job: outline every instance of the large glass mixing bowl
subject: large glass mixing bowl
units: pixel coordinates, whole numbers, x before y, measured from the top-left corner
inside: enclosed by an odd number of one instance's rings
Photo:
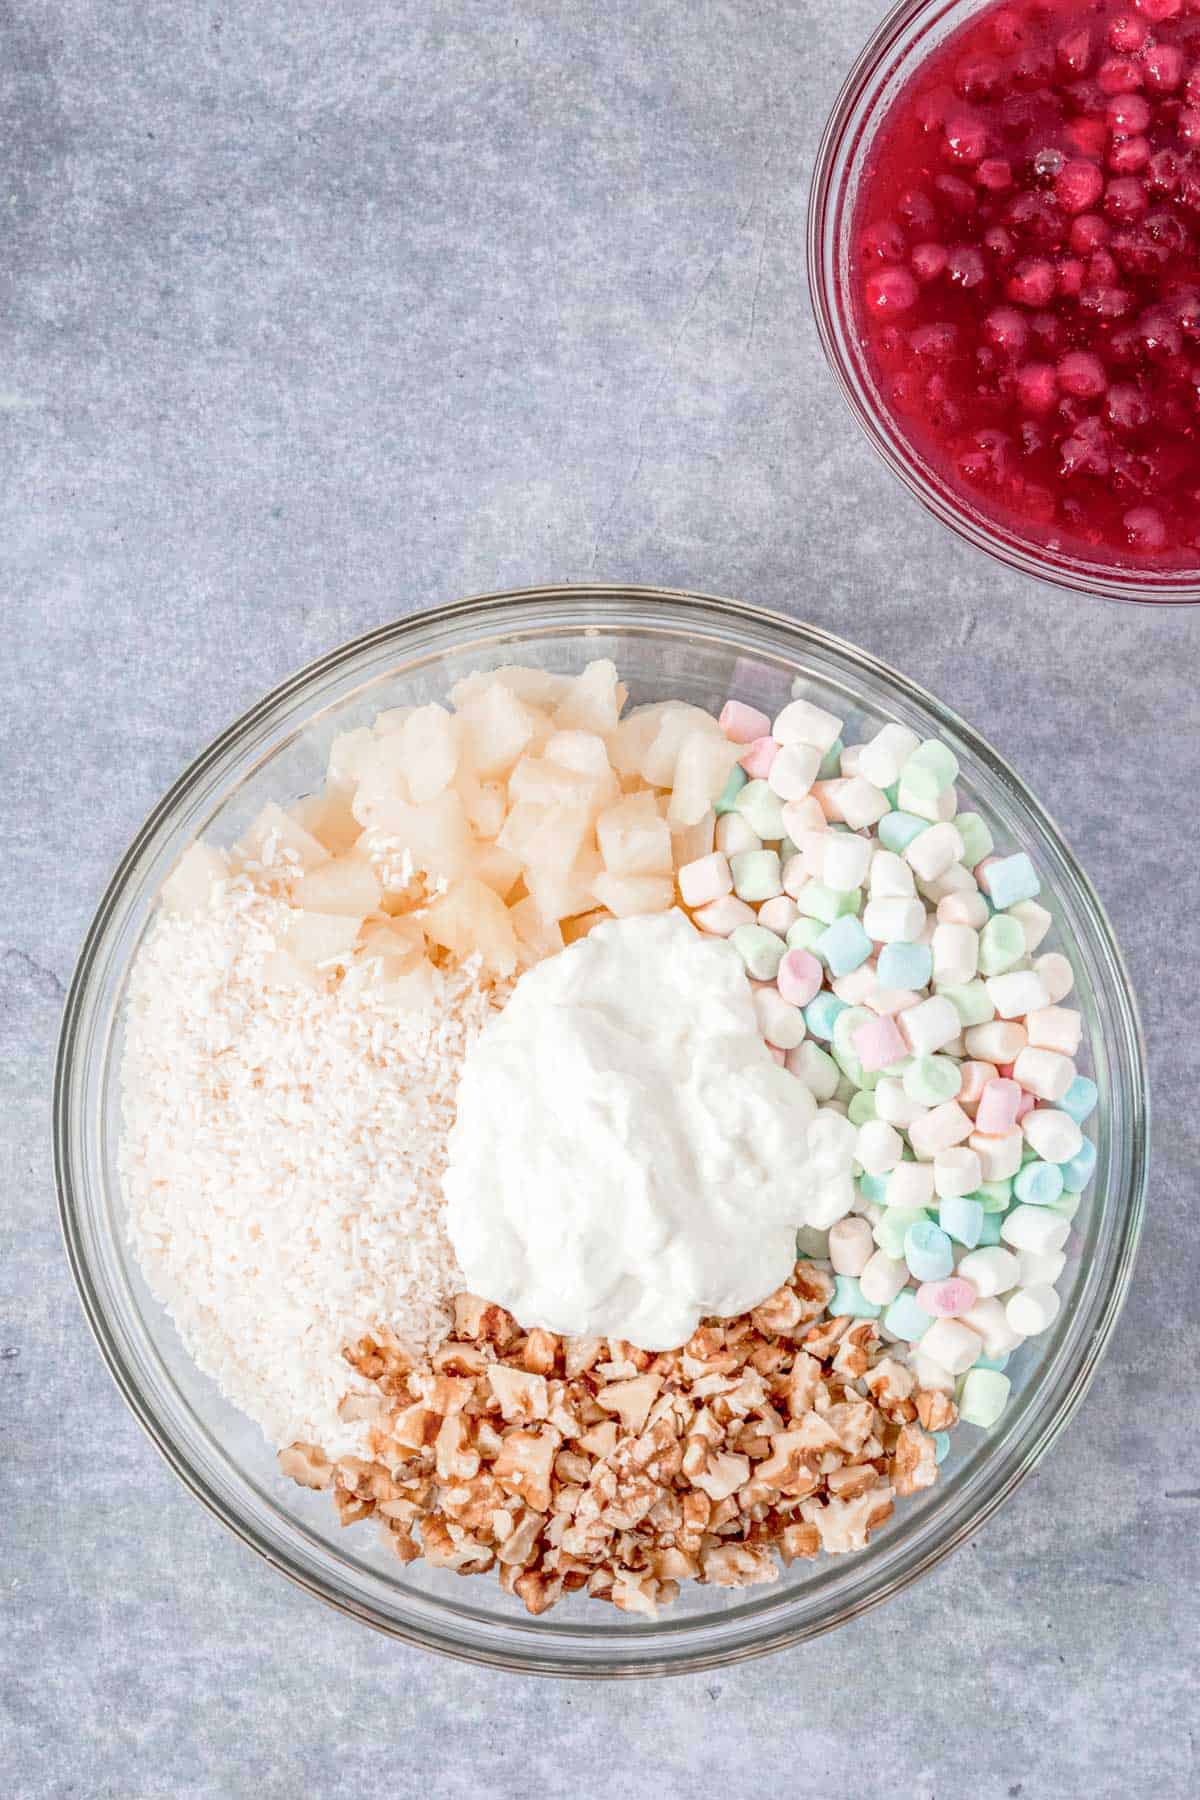
[[[901,676],[834,637],[732,601],[645,589],[577,586],[488,596],[390,624],[328,655],[284,683],[216,740],[166,793],[121,862],[91,926],[66,1005],[57,1065],[55,1144],[63,1233],[85,1311],[102,1352],[132,1412],[183,1482],[236,1534],[307,1591],[399,1638],[469,1660],[550,1675],[647,1675],[716,1666],[810,1638],[899,1591],[967,1538],[1028,1473],[1080,1402],[1111,1331],[1128,1284],[1141,1222],[1147,1167],[1147,1099],[1142,1044],[1126,972],[1098,899],[1046,813],[1002,760],[960,718]],[[741,1594],[691,1586],[656,1623],[635,1621],[578,1595],[536,1621],[492,1582],[398,1563],[369,1524],[341,1531],[328,1496],[303,1490],[280,1477],[270,1446],[193,1365],[164,1311],[150,1294],[126,1242],[117,1174],[123,999],[129,972],[164,878],[196,835],[231,843],[269,798],[287,803],[320,783],[331,737],[386,707],[443,697],[451,683],[472,670],[517,660],[569,672],[602,655],[614,659],[636,703],[672,694],[717,710],[730,691],[774,714],[800,674],[815,700],[848,719],[852,735],[892,719],[949,742],[961,762],[961,789],[992,823],[999,842],[1022,842],[1034,854],[1060,941],[1071,950],[1102,1103],[1095,1121],[1098,1175],[1078,1215],[1057,1325],[1012,1359],[1013,1395],[1001,1425],[989,1434],[960,1427],[937,1487],[904,1504],[862,1554],[792,1566],[775,1585]]]

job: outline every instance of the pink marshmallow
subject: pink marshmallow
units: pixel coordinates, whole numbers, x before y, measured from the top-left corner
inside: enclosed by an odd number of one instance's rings
[[[823,970],[820,961],[808,951],[793,949],[786,953],[780,964],[777,976],[778,990],[783,999],[795,1006],[805,1007],[820,991],[823,980]]]
[[[1036,1096],[1022,1089],[1015,1116],[1015,1122],[1019,1124],[1024,1117],[1037,1106]]]
[[[962,1063],[960,1067],[962,1086],[957,1097],[960,1105],[967,1110],[974,1109],[978,1104],[987,1083],[996,1079],[998,1072],[994,1064],[982,1061],[969,1060]]]
[[[969,1311],[976,1303],[978,1297],[975,1287],[963,1277],[952,1277],[939,1281],[921,1283],[916,1292],[916,1302],[921,1309],[935,1317],[953,1317]]]
[[[703,906],[732,892],[733,882],[728,860],[722,852],[713,852],[679,868],[678,882],[681,895],[686,905],[693,909]]]
[[[818,801],[811,794],[798,801],[786,802],[782,808],[782,816],[785,832],[798,845],[804,832],[825,830],[826,825],[824,814]]]
[[[759,710],[737,700],[728,700],[718,717],[721,729],[729,741],[740,744],[749,744],[770,734],[771,722],[768,716]]]
[[[815,782],[812,789],[812,796],[816,798],[825,819],[832,822],[842,821],[839,799],[840,794],[845,785],[844,781],[836,779]]]
[[[768,1043],[767,1047],[774,1061],[780,1066],[786,1066],[787,1054],[782,1048]]]
[[[893,1017],[884,1015],[863,1024],[853,1033],[852,1040],[855,1052],[859,1058],[865,1071],[873,1072],[884,1068],[908,1055],[908,1044]]]
[[[742,767],[751,778],[762,779],[766,778],[781,746],[768,735],[755,739],[748,747],[739,760]]]
[[[1021,1090],[1015,1081],[999,1078],[986,1082],[979,1100],[975,1123],[977,1131],[989,1136],[1002,1136],[1011,1131],[1017,1121]]]

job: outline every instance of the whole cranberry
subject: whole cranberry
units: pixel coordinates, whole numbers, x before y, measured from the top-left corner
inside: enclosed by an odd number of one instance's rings
[[[1145,170],[1149,162],[1151,152],[1149,141],[1145,136],[1137,136],[1115,139],[1109,151],[1108,166],[1115,174],[1136,175]]]
[[[1042,249],[1055,249],[1062,243],[1065,233],[1065,225],[1062,212],[1051,196],[1035,192],[1025,192],[1017,196],[1009,203],[1005,214],[1006,220],[1015,232],[1031,244]]]
[[[1192,105],[1182,109],[1178,115],[1177,128],[1180,137],[1186,144],[1193,145],[1200,143],[1200,107]]]
[[[1011,262],[1016,254],[1016,245],[1010,233],[1004,227],[992,227],[984,235],[983,246],[995,263],[1002,267]]]
[[[1112,48],[1120,52],[1132,53],[1138,51],[1146,42],[1149,34],[1148,28],[1143,21],[1132,14],[1121,14],[1109,23],[1108,40]]]
[[[1020,403],[1027,411],[1035,415],[1048,413],[1054,406],[1057,398],[1057,381],[1053,364],[1042,362],[1031,362],[1022,366],[1017,373],[1017,390]]]
[[[980,186],[992,192],[1003,192],[1012,185],[1013,177],[1011,165],[1005,158],[987,158],[980,162],[976,171],[976,180]]]
[[[948,110],[955,104],[955,97],[951,89],[940,85],[920,96],[914,106],[914,116],[921,130],[928,136],[941,130]]]
[[[916,282],[907,270],[899,267],[887,267],[868,276],[865,286],[865,298],[868,309],[877,316],[888,317],[910,310],[917,298],[918,290]]]
[[[1151,417],[1151,408],[1145,395],[1139,387],[1132,383],[1123,382],[1110,385],[1105,398],[1105,418],[1112,427],[1123,432],[1135,432],[1145,428]]]
[[[1143,222],[1143,230],[1150,239],[1167,249],[1172,257],[1181,257],[1190,249],[1192,238],[1185,222],[1176,213],[1164,208],[1149,212]]]
[[[1072,222],[1068,239],[1071,249],[1078,254],[1087,255],[1106,244],[1111,236],[1112,228],[1108,221],[1098,214],[1090,213],[1076,218]]]
[[[945,363],[954,355],[958,342],[957,328],[951,322],[936,322],[917,327],[910,335],[909,340],[913,353],[923,361],[935,364]]]
[[[1140,219],[1148,209],[1148,198],[1144,184],[1135,178],[1121,176],[1109,181],[1105,190],[1104,207],[1109,217],[1119,222],[1131,222]]]
[[[1178,17],[1183,9],[1183,0],[1135,0],[1138,8],[1147,19],[1154,23],[1161,23]]]
[[[1143,72],[1139,63],[1127,56],[1113,56],[1106,59],[1098,69],[1096,79],[1101,91],[1110,95],[1137,90],[1142,85]]]
[[[983,326],[985,337],[996,348],[1011,356],[1020,355],[1027,341],[1029,329],[1027,316],[1011,306],[1000,306],[994,308],[986,315]]]
[[[907,251],[907,240],[898,222],[890,218],[869,226],[864,232],[862,240],[862,255],[866,261],[899,262],[904,261]]]
[[[1076,158],[1064,163],[1055,178],[1054,185],[1055,196],[1060,206],[1069,214],[1083,214],[1097,203],[1104,189],[1104,176],[1093,161]]]
[[[967,291],[978,287],[987,280],[987,271],[982,252],[975,245],[956,245],[950,250],[947,262],[947,277],[953,285]]]
[[[988,137],[986,126],[976,115],[960,110],[947,115],[944,126],[944,154],[953,162],[966,165],[974,165],[981,161],[987,153]]]
[[[1184,76],[1184,64],[1183,53],[1177,46],[1170,44],[1153,44],[1144,52],[1143,63],[1146,73],[1146,85],[1152,91],[1158,93],[1170,93],[1178,88]]]
[[[1088,284],[1081,290],[1078,303],[1081,310],[1101,320],[1114,321],[1126,315],[1132,306],[1131,297],[1127,291],[1117,286],[1108,284]]]
[[[965,57],[955,68],[954,77],[955,88],[962,98],[977,103],[990,101],[998,97],[1004,85],[1004,66],[997,58],[985,55]]]
[[[1102,118],[1084,116],[1070,120],[1064,129],[1064,135],[1069,145],[1082,156],[1098,159],[1104,157],[1108,139],[1107,126]]]
[[[1180,165],[1176,153],[1168,149],[1162,149],[1151,155],[1144,180],[1150,193],[1171,197],[1178,189],[1180,178]]]
[[[947,248],[939,242],[932,241],[915,245],[911,253],[910,264],[913,273],[917,280],[924,284],[937,279],[945,269],[948,256]]]
[[[1058,382],[1063,391],[1077,398],[1087,399],[1097,397],[1105,391],[1107,380],[1105,369],[1099,357],[1090,352],[1076,350],[1068,352],[1060,358],[1057,367]]]
[[[1136,329],[1148,357],[1153,361],[1160,362],[1174,359],[1180,355],[1183,342],[1182,328],[1166,306],[1157,305],[1146,308],[1137,320]]]
[[[933,235],[937,224],[937,212],[930,198],[920,190],[907,190],[901,194],[897,206],[897,211],[913,233],[919,236]]]
[[[1057,280],[1059,294],[1070,298],[1077,297],[1081,290],[1085,279],[1085,263],[1079,258],[1066,257],[1059,260]]]
[[[1054,295],[1056,283],[1054,266],[1044,259],[1025,259],[1018,263],[1006,286],[1007,296],[1016,303],[1034,307],[1047,306]]]
[[[1108,102],[1106,112],[1109,129],[1114,133],[1127,135],[1143,132],[1149,127],[1152,115],[1150,105],[1141,94],[1129,92],[1116,93]]]
[[[1056,48],[1056,57],[1061,68],[1078,76],[1086,73],[1092,54],[1091,34],[1086,26],[1066,31],[1058,41]]]
[[[1138,551],[1151,552],[1160,550],[1165,546],[1167,538],[1166,527],[1161,514],[1157,509],[1145,506],[1130,508],[1123,516],[1122,521],[1130,546]]]

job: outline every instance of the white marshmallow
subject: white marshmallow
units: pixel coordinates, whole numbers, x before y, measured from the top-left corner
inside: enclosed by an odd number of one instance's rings
[[[941,875],[930,881],[918,880],[918,890],[926,900],[936,907],[944,898],[957,894],[978,893],[978,886],[972,873],[960,863],[952,863]]]
[[[1057,952],[1049,952],[1035,958],[1034,967],[1041,978],[1049,996],[1050,1004],[1057,1005],[1071,993],[1074,985],[1074,971],[1067,957]]]
[[[1020,1271],[1018,1257],[1011,1252],[998,1246],[988,1246],[973,1250],[960,1259],[955,1273],[970,1282],[981,1299],[1004,1294],[1018,1284]]]
[[[982,1338],[973,1329],[956,1318],[937,1318],[920,1339],[922,1355],[930,1358],[953,1375],[965,1373],[985,1352]]]
[[[978,967],[979,937],[977,931],[966,924],[948,923],[936,923],[932,934],[933,970],[934,981],[948,985],[964,985],[975,978]]]
[[[838,795],[838,803],[842,819],[856,831],[877,823],[890,809],[890,803],[883,791],[861,776],[856,776],[843,783]]]
[[[1059,1298],[1054,1288],[1044,1284],[1020,1288],[1010,1296],[1006,1304],[1006,1315],[1013,1330],[1024,1337],[1039,1335],[1052,1325],[1060,1308]]]
[[[760,1032],[767,1043],[785,1051],[797,1048],[806,1037],[806,1026],[801,1009],[785,1000],[775,987],[766,986],[752,993],[753,1002]]]
[[[922,998],[921,994],[914,990],[877,988],[874,993],[863,1003],[879,1016],[894,1016],[918,1004]]]
[[[715,829],[715,847],[727,857],[762,848],[762,841],[741,813],[733,811],[718,817]]]
[[[1044,1206],[1017,1205],[1006,1217],[1001,1226],[1001,1236],[1005,1243],[1017,1250],[1045,1254],[1063,1249],[1070,1232],[1070,1222],[1054,1209]]]
[[[785,803],[781,810],[783,826],[788,837],[797,844],[802,833],[807,830],[821,831],[827,828],[825,818],[819,802],[814,796],[810,795],[799,801]]]
[[[1019,1127],[996,1137],[974,1131],[967,1142],[979,1157],[984,1181],[988,1182],[1008,1180],[1020,1170],[1024,1139]]]
[[[1078,1051],[1082,1035],[1082,1020],[1078,1011],[1055,1005],[1050,1005],[1031,1012],[1025,1021],[1029,1044],[1034,1047],[1050,1049],[1073,1058]]]
[[[1027,1045],[1027,1035],[1023,1026],[1010,1022],[993,1020],[983,1024],[967,1028],[964,1034],[966,1049],[971,1058],[999,1065],[1013,1062]]]
[[[1018,1285],[1022,1287],[1041,1285],[1054,1286],[1063,1272],[1066,1260],[1064,1252],[1060,1251],[1039,1254],[1035,1252],[1021,1251],[1018,1256],[1020,1270]]]
[[[877,973],[873,965],[868,962],[846,975],[833,979],[832,988],[836,996],[850,1006],[869,1005],[872,995],[877,991],[878,985]]]
[[[1003,1019],[1017,1019],[1048,1006],[1049,998],[1043,983],[1035,971],[1011,971],[985,979],[985,988],[998,1016]]]
[[[862,924],[868,936],[874,941],[880,943],[916,941],[925,923],[925,908],[919,900],[888,897],[868,900],[862,915]]]
[[[911,1162],[900,1162],[887,1176],[886,1203],[889,1207],[922,1208],[929,1206],[933,1198],[933,1171],[929,1164]]]
[[[939,1198],[959,1197],[974,1193],[983,1179],[980,1160],[976,1152],[962,1144],[937,1151],[934,1156],[934,1187]]]
[[[920,1388],[953,1395],[957,1378],[932,1357],[922,1352],[919,1342],[913,1350],[910,1361]]]
[[[937,918],[939,923],[967,926],[977,931],[981,930],[990,915],[985,897],[977,889],[973,891],[953,891],[940,898],[937,903]]]
[[[1082,1148],[1083,1134],[1077,1122],[1066,1113],[1052,1108],[1038,1107],[1027,1113],[1021,1124],[1026,1140],[1044,1162],[1061,1164],[1070,1161]]]
[[[971,1135],[973,1130],[972,1121],[953,1099],[932,1108],[925,1116],[910,1125],[908,1134],[911,1147],[919,1159],[934,1159],[937,1154],[961,1143]]]
[[[1052,915],[1035,901],[1028,899],[1013,904],[1008,910],[1009,916],[1016,918],[1021,925],[1025,938],[1026,953],[1032,955],[1046,936],[1052,924]]]
[[[1004,1302],[998,1298],[989,1297],[980,1299],[960,1317],[982,1338],[985,1354],[991,1357],[1001,1356],[1016,1348],[1022,1340],[1020,1334],[1013,1329],[1007,1318]]]
[[[913,1053],[918,1056],[933,1054],[957,1036],[960,1030],[959,1016],[952,1003],[943,996],[935,995],[898,1014],[898,1023]]]
[[[728,861],[723,853],[716,851],[680,868],[677,877],[680,893],[686,905],[693,908],[732,893],[733,879]]]
[[[894,784],[898,779],[904,764],[919,746],[921,739],[904,725],[893,723],[884,726],[872,739],[860,746],[857,771],[878,787],[885,788]]]
[[[702,906],[693,913],[693,922],[702,930],[711,935],[729,937],[740,925],[756,923],[756,914],[748,904],[730,894]]]
[[[1040,1099],[1054,1104],[1065,1096],[1076,1074],[1074,1060],[1053,1050],[1028,1047],[1021,1050],[1014,1060],[1013,1076],[1020,1086]]]
[[[840,1077],[834,1061],[814,1043],[808,1040],[787,1054],[786,1065],[789,1071],[797,1076],[817,1102],[825,1103],[833,1099]]]
[[[809,793],[817,776],[822,758],[821,752],[815,748],[804,744],[786,745],[778,751],[767,774],[768,785],[783,801],[794,802],[804,799]]]
[[[799,917],[799,910],[794,900],[785,894],[773,898],[765,902],[758,908],[757,923],[780,936],[786,937],[787,932]]]
[[[903,1261],[890,1258],[881,1250],[876,1250],[864,1268],[859,1279],[863,1295],[872,1305],[887,1306],[894,1300],[906,1284],[908,1277],[907,1264]]]
[[[877,850],[870,864],[869,889],[872,900],[915,898],[915,883],[912,871],[899,855],[885,850]]]
[[[872,845],[869,839],[845,832],[827,832],[823,861],[823,881],[836,892],[848,892],[862,885],[867,878],[872,856]]]
[[[877,1116],[889,1124],[904,1130],[929,1110],[925,1105],[910,1098],[904,1089],[900,1079],[881,1075],[875,1090],[875,1103]]]
[[[851,1277],[860,1277],[876,1248],[870,1224],[864,1218],[849,1215],[834,1223],[829,1230],[829,1257],[835,1273]]]
[[[903,1143],[899,1133],[884,1120],[877,1117],[859,1127],[855,1150],[855,1158],[865,1173],[874,1176],[887,1175],[902,1159]]]
[[[840,735],[843,722],[830,713],[806,700],[798,698],[787,705],[775,719],[771,733],[782,746],[809,745],[820,751],[823,756],[833,745]]]
[[[947,871],[952,864],[961,862],[965,852],[962,837],[951,823],[939,823],[922,832],[909,843],[903,852],[904,858],[920,881],[932,882]]]

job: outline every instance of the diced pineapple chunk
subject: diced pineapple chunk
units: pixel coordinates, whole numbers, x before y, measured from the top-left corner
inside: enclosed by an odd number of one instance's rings
[[[364,763],[374,749],[376,741],[375,734],[370,727],[359,727],[334,736],[330,749],[327,772],[327,779],[335,783],[354,786],[360,778]]]
[[[737,762],[742,747],[728,742],[723,735],[695,731],[685,738],[676,757],[668,816],[671,825],[682,828],[696,824],[708,812],[726,784],[731,770]]]
[[[427,874],[454,883],[469,869],[474,851],[474,844],[461,801],[456,791],[447,789],[423,806],[395,809],[390,816],[388,832],[402,847],[408,849],[417,868]]]
[[[410,706],[400,706],[382,710],[376,716],[373,722],[373,730],[376,735],[381,737],[400,731],[415,709]]]
[[[287,866],[306,871],[328,860],[329,853],[325,846],[273,802],[265,806],[238,845],[238,851],[245,860],[276,866]]]
[[[596,733],[580,730],[556,730],[546,743],[544,754],[550,760],[601,782],[613,779],[604,738]]]
[[[308,872],[292,888],[292,903],[302,910],[328,914],[338,914],[359,919],[379,909],[382,897],[382,888],[375,871],[364,857],[348,855],[331,860]]]
[[[402,1011],[413,1012],[427,1011],[434,1003],[441,991],[442,981],[440,973],[423,957],[397,973],[391,973],[372,990],[378,998]]]
[[[727,747],[727,742],[716,721],[701,709],[684,703],[669,703],[660,720],[658,728],[642,758],[641,771],[646,781],[660,788],[670,788],[674,783],[678,758],[686,742],[695,735],[700,734],[710,737],[720,746]]]
[[[613,767],[622,778],[634,778],[640,781],[642,768],[648,750],[659,730],[665,715],[677,702],[658,702],[637,708],[620,722],[607,739],[610,760]]]
[[[663,912],[669,909],[674,901],[674,881],[656,876],[620,876],[604,873],[593,882],[593,893],[597,901],[619,918]]]
[[[463,804],[468,821],[477,836],[484,839],[494,839],[503,827],[508,808],[507,792],[504,784],[498,781],[481,781],[473,769],[460,765],[455,778],[455,785]]]
[[[672,852],[674,866],[676,870],[711,853],[714,849],[716,814],[709,809],[695,824],[672,830]]]
[[[646,791],[623,799],[600,814],[596,827],[600,852],[608,873],[618,875],[667,875],[673,868],[670,828],[659,813],[654,796]]]
[[[559,729],[578,729],[606,736],[616,728],[619,715],[617,696],[618,680],[615,665],[607,659],[592,661],[571,684],[555,710],[555,723]]]
[[[226,878],[230,872],[223,852],[198,841],[188,848],[161,889],[161,905],[167,910],[181,915],[190,916],[206,909],[214,883]]]
[[[516,939],[509,913],[500,898],[482,882],[469,878],[459,882],[444,896],[429,907],[423,917],[423,927],[430,940],[463,959],[477,952],[488,968],[499,977],[511,976],[516,966]]]
[[[295,910],[290,915],[283,932],[282,948],[297,961],[315,967],[338,961],[348,960],[363,920],[349,916]]]
[[[361,825],[389,835],[392,830],[392,820],[397,812],[403,813],[412,805],[406,778],[407,759],[403,731],[377,739],[372,737],[370,750],[360,761],[358,782],[351,808]]]
[[[563,948],[564,934],[556,920],[549,920],[544,916],[533,898],[527,896],[510,907],[509,916],[516,934],[519,946],[528,949],[536,960],[555,954]]]
[[[595,778],[554,762],[547,757],[522,756],[509,778],[509,795],[514,803],[528,802],[539,805],[581,805],[591,810],[596,806],[601,786]]]
[[[358,953],[360,960],[382,958],[392,965],[407,966],[425,954],[425,940],[420,921],[410,915],[365,925],[361,933]]]
[[[289,809],[291,817],[328,849],[333,856],[343,854],[356,844],[362,829],[353,812],[352,805],[354,789],[347,783],[328,781],[321,792],[303,797]]]
[[[505,664],[495,670],[475,672],[457,682],[451,689],[451,701],[460,711],[488,690],[498,685],[536,706],[555,706],[569,688],[570,678],[545,670]]]
[[[522,802],[513,807],[497,840],[500,846],[515,855],[527,870],[565,873],[576,859],[588,838],[592,826],[587,808],[576,806],[545,806]]]
[[[507,900],[521,877],[522,865],[514,855],[497,844],[484,844],[476,849],[471,869],[473,877],[488,886],[503,900]]]
[[[506,776],[534,737],[538,717],[507,686],[496,683],[487,687],[462,707],[459,717],[464,736],[465,751],[476,774],[483,780]]]
[[[443,707],[432,704],[415,709],[404,722],[402,729],[407,786],[412,800],[419,805],[435,798],[450,784],[459,762],[460,724]]]

